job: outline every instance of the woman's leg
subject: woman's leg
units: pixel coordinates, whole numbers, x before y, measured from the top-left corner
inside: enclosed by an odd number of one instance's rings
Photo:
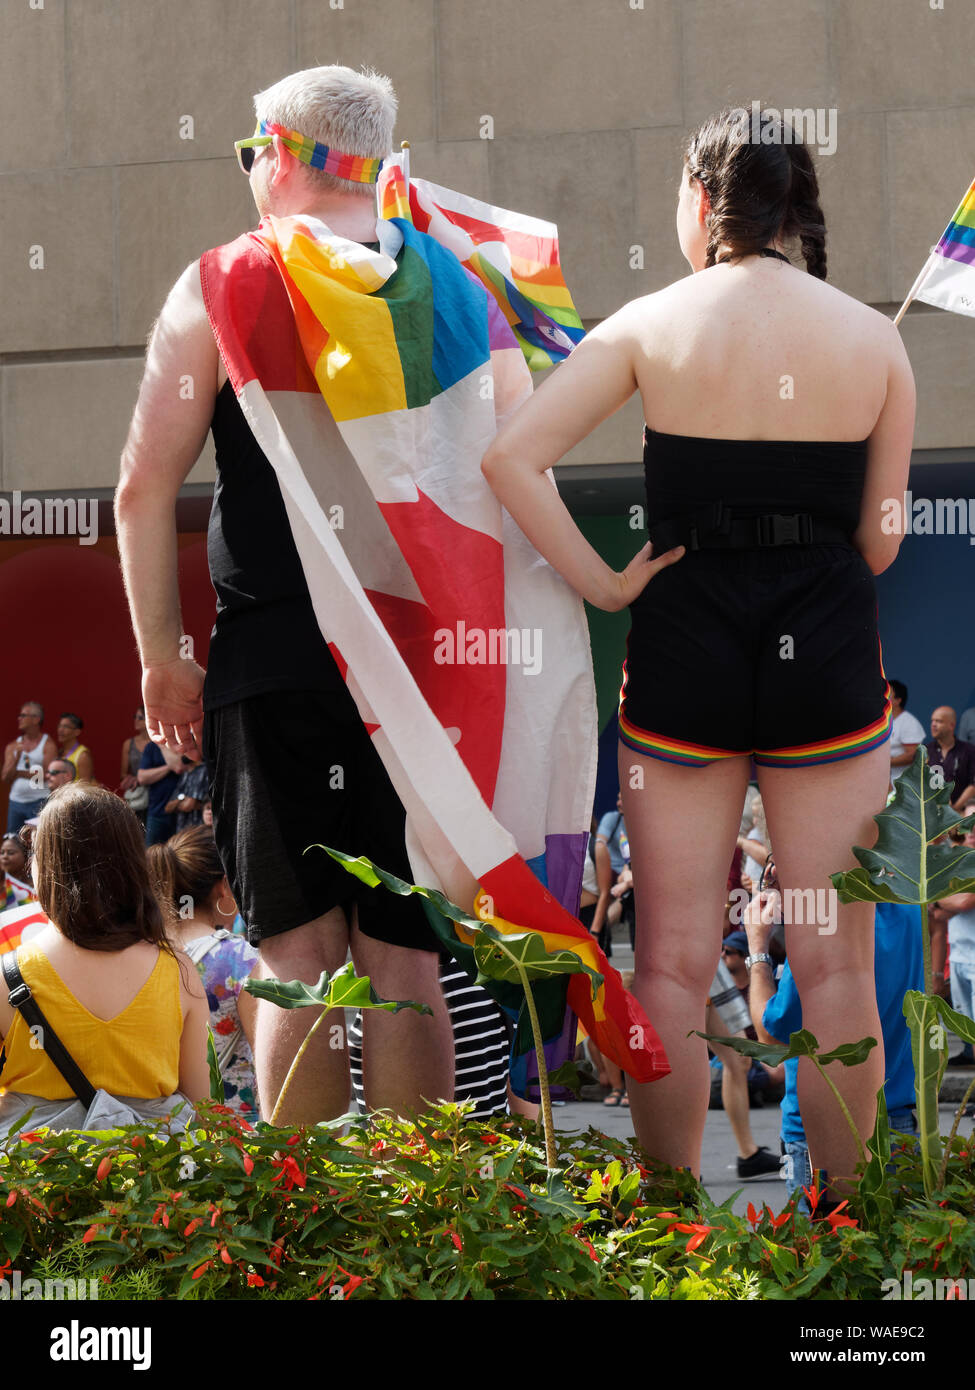
[[[699,1173],[702,1139],[711,1087],[705,1041],[687,1033],[700,1027],[719,955],[729,865],[733,857],[748,777],[748,759],[736,757],[693,769],[638,755],[621,742],[618,753],[624,818],[630,846],[636,914],[635,973],[632,989],[662,1040],[672,1071],[662,1080],[640,1085],[631,1081],[628,1086],[636,1135],[650,1157]]]
[[[884,808],[889,770],[889,749],[883,744],[866,755],[805,769],[759,768],[759,782],[783,900],[787,951],[802,1004],[804,1027],[815,1035],[823,1052],[870,1035],[878,1041],[864,1064],[852,1067],[830,1064],[829,1074],[848,1107],[863,1141],[872,1133],[876,1114],[876,1095],[884,1081],[884,1053],[874,978],[874,905],[867,903],[839,904],[829,874],[857,867],[851,846],[873,847],[878,832],[872,817]],[[813,1166],[825,1170],[837,1192],[844,1196],[858,1160],[857,1145],[831,1091],[809,1061],[799,1060],[798,1097]]]

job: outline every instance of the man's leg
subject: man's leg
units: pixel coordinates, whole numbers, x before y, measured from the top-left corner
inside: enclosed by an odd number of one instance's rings
[[[722,1064],[722,1081],[721,1088],[722,1104],[732,1129],[738,1148],[738,1158],[747,1159],[757,1152],[758,1147],[754,1140],[750,1126],[750,1113],[748,1088],[749,1058],[712,1040],[709,1046]],[[712,1005],[708,1008],[704,1032],[730,1037],[718,1009]]]
[[[371,1109],[391,1109],[398,1113],[422,1112],[431,1101],[454,1098],[454,1035],[439,981],[439,955],[434,951],[404,948],[366,935],[354,927],[350,942],[357,975],[368,975],[377,994],[386,1000],[412,1000],[430,1005],[432,1017],[407,1009],[395,1013],[379,1010],[363,1011],[363,1079],[367,1106]]]
[[[344,1114],[349,1106],[349,1077],[343,1010],[331,1010],[319,1025],[289,1085],[277,1122],[282,1125],[312,1124]],[[323,971],[331,974],[345,963],[348,950],[348,927],[343,910],[338,906],[322,916],[295,929],[265,939],[260,945],[260,977],[317,983]],[[293,1061],[311,1027],[320,1016],[315,1008],[284,1009],[261,999],[256,1014],[254,1058],[262,1118],[269,1121]]]

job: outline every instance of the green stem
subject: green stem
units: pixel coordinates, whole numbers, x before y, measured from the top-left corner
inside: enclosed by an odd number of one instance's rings
[[[934,991],[934,983],[932,975],[931,926],[930,919],[931,903],[926,903],[922,919],[922,949],[924,985],[925,992]],[[926,854],[927,845],[923,849]]]
[[[282,1105],[300,1062],[311,1040],[327,1013],[332,1010],[323,1007],[318,1017],[307,1033],[298,1050],[289,1069],[279,1094],[270,1119],[270,1124],[275,1126]]]
[[[533,1034],[539,1078],[540,1096],[546,1152],[546,1163],[549,1170],[555,1169],[557,1162],[557,1155],[554,1137],[552,1112],[547,1070],[540,1027],[529,979],[527,973],[520,963],[516,962],[524,992]]]
[[[946,1181],[948,1165],[953,1143],[963,1114],[975,1088],[975,1078],[973,1078],[968,1087],[955,1115],[952,1127],[945,1146],[943,1160],[938,1183],[938,1188],[943,1189]]]
[[[822,1078],[832,1091],[851,1131],[856,1141],[859,1155],[861,1162],[866,1164],[867,1160],[866,1153],[860,1135],[849,1110],[838,1089],[830,1079],[823,1067],[814,1055],[808,1059],[813,1062]]]

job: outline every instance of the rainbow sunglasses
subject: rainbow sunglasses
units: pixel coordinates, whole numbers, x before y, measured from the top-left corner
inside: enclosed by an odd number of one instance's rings
[[[360,183],[376,183],[384,160],[345,154],[277,124],[261,121],[254,136],[235,142],[234,146],[240,168],[244,174],[249,176],[254,160],[257,148],[270,145],[274,135],[279,136],[286,148],[300,161],[342,179]]]

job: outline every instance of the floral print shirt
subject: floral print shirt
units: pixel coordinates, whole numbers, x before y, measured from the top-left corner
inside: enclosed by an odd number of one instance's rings
[[[240,1024],[237,1000],[244,983],[250,975],[258,958],[258,953],[242,936],[220,929],[205,937],[189,941],[184,948],[197,965],[207,994],[210,1018],[225,1091],[225,1103],[249,1120],[256,1120],[258,1107],[252,1051]]]

